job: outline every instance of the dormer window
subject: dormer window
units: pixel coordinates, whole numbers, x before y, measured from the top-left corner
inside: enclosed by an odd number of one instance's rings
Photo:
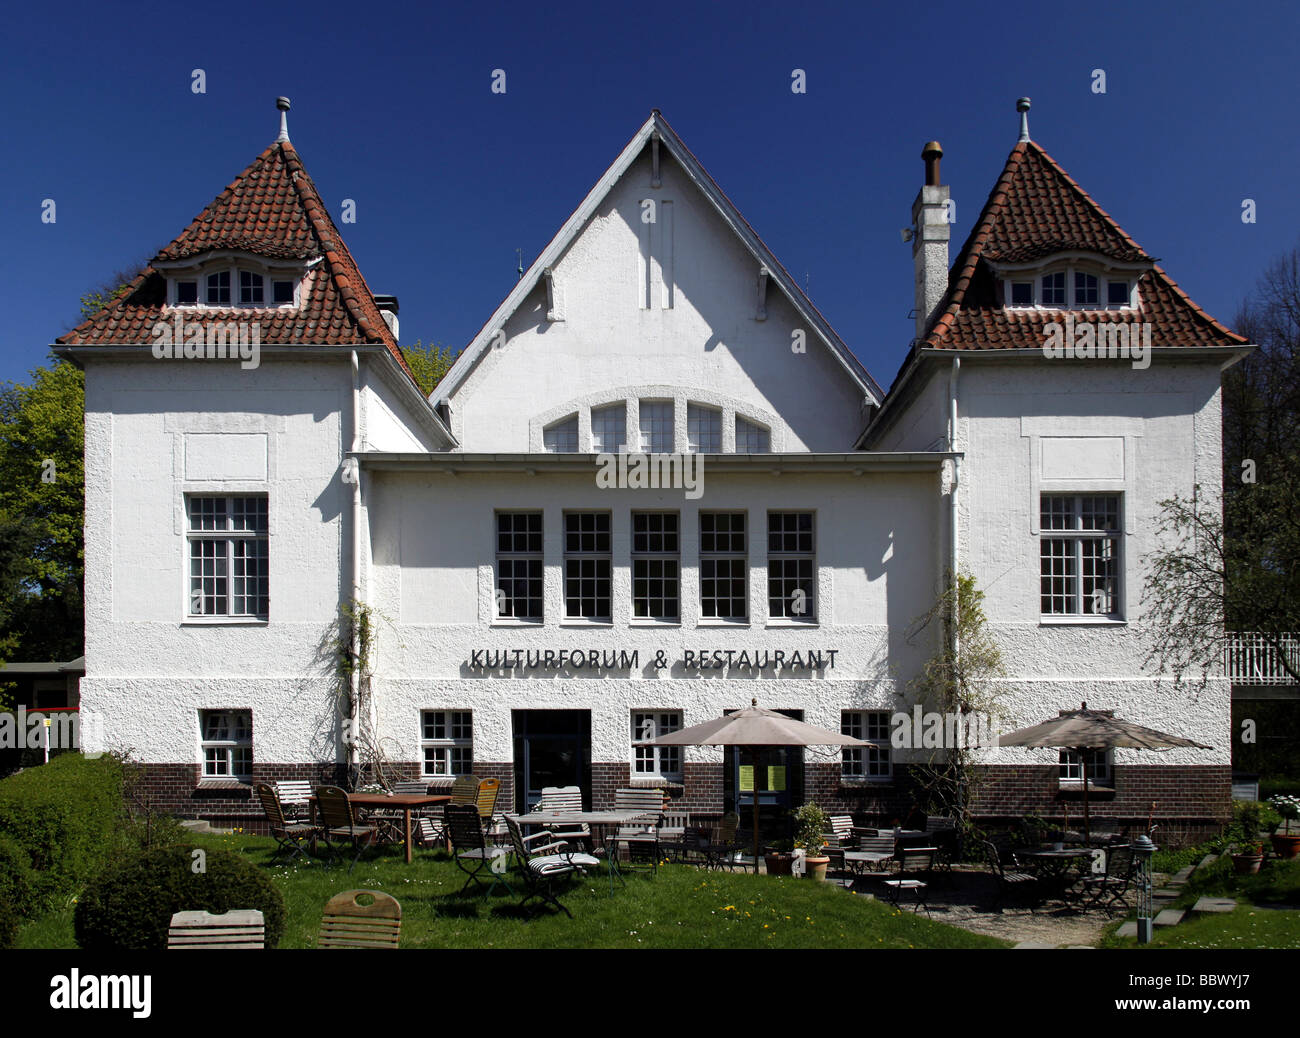
[[[198,282],[193,280],[176,282],[176,301],[177,305],[193,305],[197,304],[198,298]]]
[[[1032,307],[1034,303],[1034,283],[1029,281],[1011,283],[1011,305],[1017,307]]]
[[[1126,280],[1109,280],[1107,284],[1107,305],[1113,307],[1127,307],[1131,305],[1131,290],[1130,283]]]
[[[207,290],[206,301],[208,305],[230,305],[230,271],[220,271],[207,275]]]
[[[1098,278],[1091,274],[1076,271],[1074,276],[1075,288],[1074,306],[1079,307],[1097,307],[1099,300]]]
[[[294,293],[295,283],[291,280],[274,280],[272,284],[273,302],[276,304],[292,304],[294,301]]]
[[[244,305],[258,305],[264,303],[264,280],[262,275],[248,271],[239,271],[240,283],[240,303]]]
[[[1056,272],[1043,276],[1042,281],[1042,294],[1041,305],[1047,307],[1064,307],[1066,303],[1066,276],[1064,272]]]

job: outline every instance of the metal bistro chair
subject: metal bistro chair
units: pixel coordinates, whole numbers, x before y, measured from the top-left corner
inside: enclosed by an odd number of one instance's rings
[[[1081,898],[1084,909],[1101,906],[1109,918],[1115,909],[1127,910],[1127,896],[1131,888],[1135,871],[1136,861],[1131,845],[1113,845],[1106,848],[1105,870],[1101,875],[1084,877]]]
[[[324,824],[323,832],[326,842],[337,858],[340,854],[334,843],[335,838],[350,839],[356,852],[348,871],[352,871],[365,846],[374,843],[378,830],[373,826],[358,824],[351,804],[344,790],[333,786],[322,786],[317,791],[317,800]]]
[[[382,892],[366,890],[349,890],[332,897],[325,906],[318,940],[319,948],[398,949],[401,926],[401,906],[392,896]],[[361,904],[363,896],[372,899],[370,904]]]
[[[313,861],[302,848],[300,840],[307,838],[314,852],[317,837],[321,834],[322,826],[300,822],[290,822],[285,817],[280,800],[275,788],[266,783],[256,783],[255,789],[268,821],[270,834],[277,843],[275,856],[288,852],[291,860],[300,854],[308,865]]]
[[[715,839],[711,839],[705,850],[707,868],[721,870],[725,868],[729,870],[737,863],[736,858],[742,849],[739,839],[739,814],[733,811],[724,815]]]
[[[1024,899],[1032,914],[1041,895],[1041,884],[1038,878],[1022,870],[1012,850],[991,840],[982,840],[981,844],[987,861],[997,882],[996,907],[1000,912],[1009,897],[1019,896]]]
[[[924,907],[929,917],[930,912],[924,897],[927,881],[915,877],[922,875],[929,876],[936,850],[932,847],[905,847],[898,850],[899,862],[899,870],[895,877],[882,881],[894,892],[893,903],[898,906],[903,891],[910,891],[916,900],[915,913],[919,907]]]
[[[468,878],[459,893],[463,893],[472,883],[479,887],[486,887],[488,896],[498,884],[504,885],[513,897],[514,891],[504,877],[505,860],[510,853],[508,848],[489,845],[486,839],[478,810],[473,805],[447,805],[446,810],[446,824],[457,866]],[[493,884],[487,884],[478,875],[486,868],[494,875]],[[492,867],[497,858],[501,858],[500,871]]]
[[[572,919],[572,914],[558,899],[553,888],[556,880],[577,873],[584,873],[587,868],[600,868],[600,861],[589,853],[570,851],[568,844],[561,840],[557,841],[554,833],[545,830],[525,839],[517,819],[507,816],[506,821],[520,872],[528,891],[519,903],[521,907],[534,899],[540,899],[559,908]],[[528,842],[548,838],[552,842],[530,849]]]
[[[855,838],[852,817],[847,815],[829,817],[829,827],[824,833],[825,845],[822,852],[830,858],[830,871],[842,871],[846,870],[845,852],[854,849]]]
[[[620,826],[618,833],[607,843],[607,852],[612,855],[618,855],[620,845],[626,847],[628,856],[628,868],[648,868],[656,874],[660,856],[660,827],[664,803],[662,791],[658,789],[616,789],[615,794],[615,811],[642,811],[641,818]]]

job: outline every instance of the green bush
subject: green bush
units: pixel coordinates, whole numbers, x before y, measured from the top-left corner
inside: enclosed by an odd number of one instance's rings
[[[203,910],[217,914],[236,909],[260,909],[264,916],[267,948],[275,947],[284,931],[286,913],[283,897],[266,873],[242,857],[227,851],[207,850],[204,872],[193,871],[193,847],[184,844],[131,854],[102,873],[83,893],[74,912],[74,930],[79,947],[89,950],[142,949],[165,949],[170,918],[178,911]]]
[[[32,880],[30,862],[22,846],[10,837],[0,833],[0,948],[11,947],[16,934],[19,920],[30,900]]]
[[[1281,815],[1268,803],[1261,801],[1234,801],[1232,806],[1233,818],[1232,825],[1238,829],[1244,839],[1256,839],[1259,831],[1272,831],[1282,820]]]
[[[7,834],[24,852],[31,869],[29,897],[20,912],[28,917],[53,909],[92,878],[122,847],[124,812],[122,792],[123,771],[121,762],[110,755],[91,760],[78,754],[69,753],[0,781],[0,832]]]

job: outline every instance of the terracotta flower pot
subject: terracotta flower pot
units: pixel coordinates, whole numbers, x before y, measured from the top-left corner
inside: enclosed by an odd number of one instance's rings
[[[1246,875],[1258,873],[1263,859],[1262,855],[1248,854],[1233,854],[1232,858],[1236,874]]]
[[[792,875],[793,855],[779,852],[772,852],[764,855],[766,870],[768,875]]]
[[[827,869],[830,859],[824,856],[817,856],[805,858],[806,876],[809,878],[824,882],[826,878]]]
[[[1271,835],[1270,840],[1274,852],[1280,859],[1292,859],[1300,857],[1300,834],[1291,834],[1279,833]]]

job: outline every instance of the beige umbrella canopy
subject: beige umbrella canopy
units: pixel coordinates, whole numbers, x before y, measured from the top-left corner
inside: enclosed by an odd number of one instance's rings
[[[1212,748],[1186,738],[1162,732],[1115,717],[1112,710],[1089,710],[1083,701],[1080,710],[1060,711],[1057,718],[998,736],[996,745],[1069,749],[1080,753],[1083,778],[1083,794],[1085,841],[1090,840],[1090,823],[1088,801],[1088,777],[1086,761],[1081,755],[1084,750],[1127,748],[1162,750],[1179,747]]]
[[[768,746],[867,746],[867,742],[790,718],[773,710],[758,707],[757,700],[753,699],[750,706],[705,723],[676,731],[649,741],[650,745],[698,746],[703,745],[752,747],[756,761],[758,750]],[[753,817],[755,868],[757,872],[759,844],[758,823],[758,796],[756,790],[753,796]]]

